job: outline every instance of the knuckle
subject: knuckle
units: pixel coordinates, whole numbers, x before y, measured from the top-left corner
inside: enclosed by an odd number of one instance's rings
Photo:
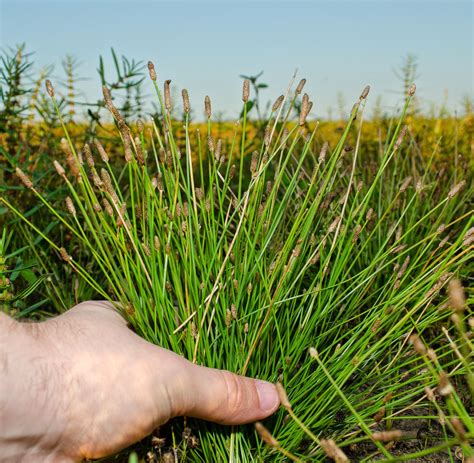
[[[235,415],[239,413],[245,404],[244,397],[244,393],[243,388],[241,382],[237,376],[227,371],[222,371],[221,374],[224,385],[226,392],[226,403],[227,407],[226,414]]]

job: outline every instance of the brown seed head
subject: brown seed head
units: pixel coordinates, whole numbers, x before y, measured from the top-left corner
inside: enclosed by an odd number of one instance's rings
[[[171,98],[171,94],[170,87],[171,79],[170,81],[169,79],[165,81],[164,86],[164,99],[165,107],[169,112],[171,109],[172,103]]]
[[[65,248],[63,247],[62,246],[59,250],[60,255],[62,259],[66,262],[70,262],[71,261],[71,257],[68,254]]]
[[[214,153],[215,147],[214,139],[211,134],[210,136],[209,134],[208,139],[208,147],[210,152],[213,153]]]
[[[29,189],[31,189],[33,188],[33,184],[29,177],[18,167],[16,169],[16,174],[24,185]]]
[[[304,87],[306,83],[306,79],[304,78],[302,79],[301,79],[296,88],[295,93],[297,95],[301,93],[303,88]]]
[[[283,102],[284,99],[284,95],[280,95],[276,100],[273,105],[272,107],[272,111],[274,112],[278,111],[278,110]]]
[[[410,96],[410,97],[414,95],[416,91],[416,85],[414,82],[410,87],[408,91],[408,96]]]
[[[334,440],[330,439],[320,439],[320,445],[322,449],[327,456],[332,459],[337,463],[350,463],[350,461],[341,448],[338,447]]]
[[[374,421],[377,423],[379,423],[385,416],[385,407],[381,407],[377,412],[374,417]]]
[[[286,391],[282,384],[279,382],[277,382],[276,387],[279,398],[282,406],[288,410],[292,409],[292,407],[287,395]]]
[[[149,72],[150,77],[152,81],[156,81],[157,79],[156,70],[155,72],[155,67],[152,61],[148,61],[147,65]]]
[[[58,174],[62,177],[66,176],[65,175],[65,171],[63,167],[61,165],[56,159],[55,161],[54,159],[53,164]]]
[[[245,79],[243,83],[242,99],[244,103],[248,102],[249,98],[250,90],[250,81],[251,80]]]
[[[269,146],[269,145],[271,141],[271,126],[269,125],[268,124],[265,128],[264,138],[264,142],[265,146]]]
[[[305,124],[307,115],[308,115],[309,111],[309,96],[306,92],[303,96],[302,100],[301,109],[299,120],[299,125],[302,126]]]
[[[231,308],[230,309],[232,317],[235,320],[237,320],[237,308],[235,304],[231,304]]]
[[[467,181],[463,180],[462,181],[455,185],[449,192],[447,197],[450,199],[454,198],[464,187]]]
[[[405,192],[408,187],[410,184],[412,180],[412,177],[410,176],[408,176],[403,182],[401,186],[399,192],[400,190],[400,194],[401,193]]]
[[[51,98],[54,98],[55,94],[55,91],[53,86],[50,80],[48,79],[46,79],[45,84],[47,92]]]
[[[450,395],[452,394],[454,390],[452,385],[447,374],[443,371],[440,373],[439,380],[438,391],[440,395],[445,397]]]
[[[360,100],[366,99],[370,91],[370,85],[367,85],[363,90],[360,96]]]
[[[76,210],[73,202],[71,198],[68,196],[65,201],[68,210],[73,217],[76,217]]]
[[[405,124],[400,132],[396,142],[394,146],[394,151],[398,150],[401,145],[409,127],[406,125]]]
[[[106,212],[109,216],[113,216],[113,209],[109,201],[105,198],[103,198],[102,201],[104,208]]]
[[[274,438],[270,432],[262,423],[258,422],[255,423],[255,428],[260,437],[265,443],[271,447],[277,447],[279,446],[279,442]]]
[[[399,430],[392,430],[388,431],[374,432],[371,437],[373,441],[378,441],[387,442],[399,439],[404,436],[403,435],[403,431]]]
[[[318,163],[320,164],[324,162],[325,160],[329,145],[327,141],[323,143],[318,159]]]
[[[144,154],[142,148],[141,141],[139,137],[136,137],[135,139],[136,155],[137,161],[139,165],[143,167],[145,164],[145,159]]]
[[[255,150],[252,154],[250,166],[250,171],[253,177],[256,173],[257,172],[258,162],[259,152]]]
[[[106,152],[101,143],[98,139],[95,139],[94,142],[95,145],[103,162],[107,163],[109,162],[109,158]]]
[[[182,90],[183,107],[185,114],[189,114],[190,112],[190,105],[188,91],[185,89]]]
[[[83,150],[85,158],[87,163],[90,168],[93,168],[95,164],[91,150],[88,144],[86,143],[84,146]]]
[[[420,355],[425,355],[427,351],[425,346],[417,334],[412,334],[410,337],[410,341],[413,346],[414,350]]]
[[[457,279],[452,279],[449,283],[448,287],[448,291],[450,303],[454,311],[462,313],[466,307],[466,300],[461,282]]]
[[[211,102],[210,97],[206,95],[205,98],[205,112],[208,119],[211,118],[211,113],[212,115],[211,108]]]

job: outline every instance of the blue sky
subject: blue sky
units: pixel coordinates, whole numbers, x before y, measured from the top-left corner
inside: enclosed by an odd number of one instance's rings
[[[235,2],[227,1],[212,2],[186,1],[177,2],[116,0],[89,1],[85,0],[42,1],[0,0],[0,43],[5,47],[25,42],[30,50],[35,52],[35,60],[38,67],[51,63],[55,65],[53,80],[62,78],[61,61],[66,53],[73,54],[81,62],[79,73],[89,79],[79,84],[86,98],[92,101],[100,96],[100,86],[96,71],[99,55],[107,56],[106,63],[110,63],[109,50],[112,45],[118,53],[139,60],[154,60],[160,80],[170,78],[176,91],[184,87],[188,88],[193,107],[201,107],[205,93],[211,96],[214,108],[229,117],[237,117],[241,102],[241,73],[255,74],[263,69],[262,80],[270,85],[262,96],[272,100],[284,91],[294,70],[298,67],[298,77],[307,77],[308,83],[306,89],[315,103],[313,112],[323,117],[328,114],[328,108],[337,106],[337,92],[342,92],[349,108],[366,83],[372,86],[371,105],[380,94],[383,105],[389,109],[399,102],[400,83],[393,72],[407,53],[416,54],[419,63],[418,94],[425,104],[440,104],[448,91],[448,106],[453,109],[459,107],[463,95],[472,94],[473,70],[473,9],[471,1],[316,1],[308,2],[286,1]]]

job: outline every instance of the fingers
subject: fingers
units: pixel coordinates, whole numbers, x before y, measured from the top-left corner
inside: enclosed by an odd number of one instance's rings
[[[237,375],[230,372],[197,366],[185,361],[185,368],[183,368],[179,383],[174,385],[169,392],[172,414],[176,416],[185,415],[207,420],[223,424],[244,424],[265,418],[276,411],[280,403],[277,391],[274,385],[265,381],[256,380]]]

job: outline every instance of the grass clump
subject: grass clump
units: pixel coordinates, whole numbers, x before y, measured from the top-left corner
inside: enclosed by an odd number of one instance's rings
[[[90,286],[98,297],[114,300],[135,331],[149,341],[178,352],[195,363],[278,382],[284,409],[256,429],[264,442],[248,427],[225,428],[180,418],[154,438],[161,446],[150,445],[157,458],[172,449],[182,460],[199,461],[321,461],[327,456],[336,461],[349,461],[352,452],[359,460],[407,461],[407,442],[420,443],[411,430],[399,429],[398,422],[408,414],[438,423],[443,437],[434,450],[445,451],[452,461],[456,444],[466,457],[474,457],[469,441],[474,435],[473,411],[453,385],[472,395],[472,315],[465,307],[456,278],[464,279],[472,268],[472,177],[453,162],[442,174],[436,167],[436,151],[424,157],[404,120],[416,87],[410,87],[399,119],[390,122],[377,150],[365,150],[362,137],[369,87],[364,89],[354,106],[337,142],[329,144],[318,137],[319,125],[308,121],[313,104],[303,91],[304,81],[276,99],[260,135],[254,136],[248,115],[251,81],[244,80],[242,117],[228,138],[214,136],[210,98],[205,101],[207,123],[202,129],[190,123],[191,104],[188,93],[183,89],[183,121],[174,118],[170,80],[159,83],[153,63],[147,65],[161,112],[151,121],[130,123],[116,107],[112,91],[104,86],[104,100],[121,141],[122,159],[114,159],[97,137],[88,137],[80,147],[61,114],[51,82],[46,87],[64,128],[60,154],[54,153],[48,160],[65,193],[60,203],[16,164],[16,175],[68,238],[67,243],[45,229],[4,193],[0,200],[51,246],[66,268]],[[450,285],[455,316],[452,321],[444,290]],[[432,451],[417,448],[410,458],[422,457]],[[294,106],[300,109],[296,121],[291,118]]]

